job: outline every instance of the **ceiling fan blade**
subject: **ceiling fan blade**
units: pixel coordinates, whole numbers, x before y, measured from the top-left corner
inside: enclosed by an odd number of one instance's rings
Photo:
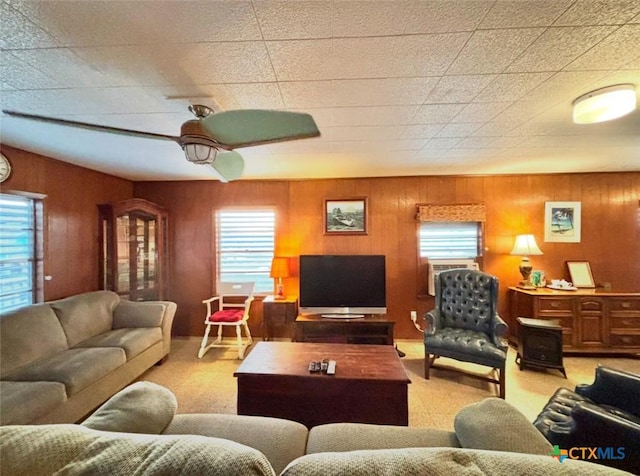
[[[220,176],[220,180],[224,183],[235,180],[241,177],[244,169],[244,160],[238,152],[232,151],[226,151],[224,152],[219,152],[211,165]]]
[[[90,130],[132,136],[166,140],[171,140],[182,145],[180,137],[141,131],[113,127],[93,124],[51,117],[6,110],[2,112],[13,117],[68,126]]]
[[[293,140],[320,136],[320,132],[312,116],[308,114],[283,111],[257,110],[234,110],[212,114],[202,119],[202,125],[210,136],[219,143],[232,148],[237,148]]]

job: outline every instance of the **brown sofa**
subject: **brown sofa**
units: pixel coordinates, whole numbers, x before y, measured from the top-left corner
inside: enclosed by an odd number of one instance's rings
[[[115,293],[108,291],[95,291],[51,302],[33,305],[0,315],[0,424],[75,423],[169,354],[172,323],[177,304],[168,301],[134,302],[123,300]]]

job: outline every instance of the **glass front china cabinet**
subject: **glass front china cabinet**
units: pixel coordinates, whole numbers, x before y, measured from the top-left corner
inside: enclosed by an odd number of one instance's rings
[[[115,291],[123,298],[133,301],[166,300],[167,280],[167,242],[168,224],[167,211],[163,207],[142,199],[130,199],[111,205],[98,205],[100,221],[100,280],[103,289]]]

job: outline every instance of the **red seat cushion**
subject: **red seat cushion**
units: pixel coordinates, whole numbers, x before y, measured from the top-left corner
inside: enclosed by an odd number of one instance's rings
[[[243,310],[237,310],[232,309],[228,310],[223,310],[214,312],[208,319],[208,322],[234,322],[242,320],[244,312]]]

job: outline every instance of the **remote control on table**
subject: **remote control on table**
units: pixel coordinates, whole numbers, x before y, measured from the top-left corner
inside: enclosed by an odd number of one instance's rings
[[[315,373],[320,372],[321,368],[320,362],[316,361],[311,361],[309,364],[309,372],[311,373]]]
[[[328,361],[328,364],[326,372],[327,375],[333,375],[335,374],[336,366],[336,361],[332,360]]]
[[[329,360],[327,359],[323,359],[321,363],[321,372],[323,373],[327,373],[328,366]]]

